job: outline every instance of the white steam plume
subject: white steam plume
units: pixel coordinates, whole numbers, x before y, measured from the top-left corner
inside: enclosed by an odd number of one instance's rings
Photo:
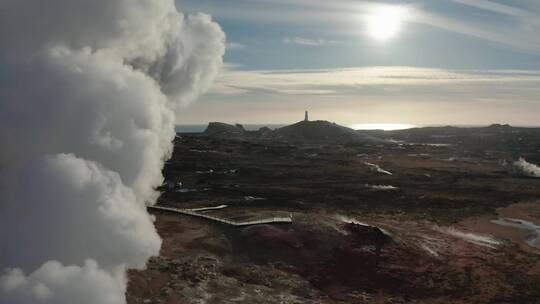
[[[540,177],[540,167],[534,164],[528,162],[523,158],[520,157],[518,161],[514,162],[514,165],[525,174],[529,176],[536,177]]]
[[[126,268],[143,268],[148,258],[159,253],[161,241],[145,208],[147,204],[153,204],[158,196],[154,188],[162,183],[161,169],[165,158],[171,154],[174,135],[175,113],[209,87],[220,68],[225,47],[223,31],[207,15],[199,14],[187,17],[178,12],[172,0],[0,0],[0,141],[3,145],[0,149],[0,303],[21,304],[45,303],[50,304],[125,304]]]

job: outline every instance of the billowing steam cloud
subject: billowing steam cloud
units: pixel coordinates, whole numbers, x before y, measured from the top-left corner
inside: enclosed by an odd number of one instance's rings
[[[540,167],[534,164],[528,162],[523,158],[519,158],[519,160],[515,162],[514,163],[515,166],[526,175],[534,177],[540,177]]]
[[[0,303],[21,304],[43,303],[118,304],[125,302],[125,269],[130,268],[143,268],[148,258],[159,253],[161,241],[145,208],[158,197],[154,188],[162,182],[161,169],[165,158],[171,154],[174,135],[175,112],[208,89],[221,66],[224,49],[224,34],[209,16],[201,14],[186,17],[177,11],[173,0],[0,0],[0,141],[2,145],[0,149]]]

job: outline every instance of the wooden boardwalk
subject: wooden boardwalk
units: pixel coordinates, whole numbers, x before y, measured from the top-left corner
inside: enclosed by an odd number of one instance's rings
[[[169,207],[155,206],[149,206],[148,209],[155,210],[171,212],[186,215],[202,218],[233,226],[246,226],[264,224],[289,223],[292,223],[292,217],[277,217],[267,218],[259,220],[239,222],[216,217],[206,214],[202,214],[196,211],[209,210],[213,210],[226,208],[222,206],[205,208],[189,209],[181,209]]]

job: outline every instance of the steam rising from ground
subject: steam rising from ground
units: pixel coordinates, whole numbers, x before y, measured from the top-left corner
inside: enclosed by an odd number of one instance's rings
[[[130,268],[143,268],[148,258],[159,253],[161,241],[145,208],[158,197],[154,188],[162,183],[161,167],[171,152],[174,135],[175,113],[207,89],[220,69],[224,47],[224,33],[208,16],[201,14],[185,17],[176,10],[173,0],[48,0],[1,0],[0,37],[2,44],[0,51],[0,217],[0,283],[0,303],[19,304],[46,303],[119,304],[125,302],[125,269]]]
[[[514,163],[515,166],[524,173],[529,176],[536,177],[540,177],[540,167],[534,164],[528,162],[523,158],[519,158],[519,160]]]
[[[448,228],[439,228],[438,231],[448,234],[479,246],[482,246],[490,248],[496,248],[501,243],[493,237],[489,235],[483,235],[467,232],[460,231],[454,228],[450,227]]]

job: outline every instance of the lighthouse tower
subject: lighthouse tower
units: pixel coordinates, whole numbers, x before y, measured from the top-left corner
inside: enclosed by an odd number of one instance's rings
[[[304,121],[307,122],[309,121],[308,112],[309,111],[305,111],[305,116]]]

